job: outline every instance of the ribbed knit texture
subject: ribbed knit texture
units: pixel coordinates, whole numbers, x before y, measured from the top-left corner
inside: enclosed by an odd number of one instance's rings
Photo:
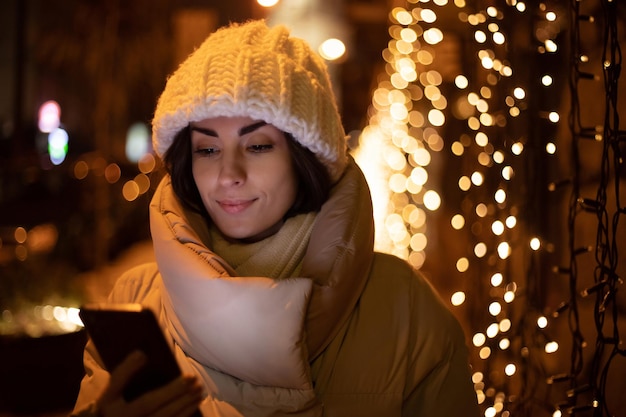
[[[212,248],[216,254],[223,258],[234,270],[238,276],[260,276],[281,279],[299,276],[303,257],[308,245],[311,232],[317,213],[311,212],[289,218],[277,233],[256,243],[239,243],[226,241],[213,225],[210,230]]]
[[[153,145],[158,155],[162,157],[171,144],[174,136],[191,122],[219,116],[244,116],[262,120],[290,134],[301,144],[312,151],[327,168],[333,181],[338,179],[347,164],[346,138],[325,64],[321,58],[302,40],[291,36],[285,26],[268,27],[264,21],[251,21],[243,24],[232,24],[213,33],[170,77],[156,107],[153,123]]]

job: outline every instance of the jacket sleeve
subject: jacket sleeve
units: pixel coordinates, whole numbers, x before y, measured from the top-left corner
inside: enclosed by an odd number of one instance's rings
[[[435,415],[442,417],[479,417],[477,399],[471,380],[468,352],[463,331],[458,321],[447,308],[427,279],[416,272],[416,278],[411,288],[413,304],[411,308],[412,324],[410,334],[410,352],[404,396],[402,417],[411,417]]]
[[[89,340],[85,348],[83,359],[85,374],[81,382],[79,393],[72,413],[69,417],[94,417],[98,415],[95,405],[96,401],[104,390],[108,383],[110,375],[104,368],[91,340]]]

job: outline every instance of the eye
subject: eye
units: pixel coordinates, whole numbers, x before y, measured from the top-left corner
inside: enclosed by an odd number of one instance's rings
[[[207,147],[205,148],[200,148],[195,150],[194,153],[199,155],[202,156],[211,156],[216,154],[220,151],[216,148],[212,147]]]
[[[269,151],[273,149],[273,145],[271,144],[253,144],[255,145],[250,145],[248,148],[249,150],[256,153],[260,153]]]

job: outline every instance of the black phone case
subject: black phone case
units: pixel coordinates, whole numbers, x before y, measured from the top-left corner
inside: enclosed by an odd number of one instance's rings
[[[181,375],[181,371],[152,311],[136,305],[106,305],[82,306],[79,314],[87,331],[104,363],[105,367],[111,372],[134,350],[141,350],[147,355],[147,364],[137,372],[127,386],[124,392],[125,399],[129,401],[146,392],[161,386]]]

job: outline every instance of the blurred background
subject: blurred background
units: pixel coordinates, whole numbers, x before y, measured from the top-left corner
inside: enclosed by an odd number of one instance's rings
[[[370,183],[375,213],[377,249],[406,259],[430,279],[466,331],[477,397],[485,416],[558,416],[563,415],[626,416],[623,333],[626,301],[620,291],[624,274],[623,177],[624,135],[619,125],[624,90],[620,72],[626,5],[612,1],[419,0],[133,0],[5,0],[0,7],[0,330],[0,415],[64,415],[71,409],[82,373],[82,350],[86,337],[76,313],[81,303],[104,300],[117,277],[129,267],[152,260],[147,205],[162,173],[150,145],[150,123],[154,107],[168,75],[215,29],[230,22],[264,18],[271,24],[285,24],[327,60],[352,152]]]

